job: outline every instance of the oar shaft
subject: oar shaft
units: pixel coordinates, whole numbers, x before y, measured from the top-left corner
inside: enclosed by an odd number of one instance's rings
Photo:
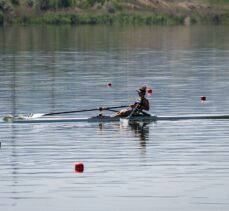
[[[128,107],[128,105],[122,105],[122,106],[109,107],[105,107],[101,109],[103,110],[108,110],[120,108]]]
[[[86,109],[84,110],[80,110],[70,111],[56,112],[44,114],[43,116],[48,116],[61,114],[74,113],[80,112],[95,111],[100,109]]]
[[[101,107],[93,109],[91,109],[78,110],[70,111],[56,112],[44,114],[43,116],[48,116],[62,114],[73,113],[82,112],[95,111],[100,110],[98,111],[107,110],[119,108],[128,107],[125,105],[121,106],[109,107]]]

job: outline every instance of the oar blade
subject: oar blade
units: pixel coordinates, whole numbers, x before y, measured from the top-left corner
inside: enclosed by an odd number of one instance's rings
[[[39,118],[45,115],[44,113],[37,113],[33,114],[31,114],[26,118]]]
[[[12,122],[13,120],[13,116],[6,116],[1,119],[5,122]]]
[[[14,116],[16,117],[12,116],[6,116],[2,118],[4,119],[1,119],[5,122],[13,122],[15,120],[26,120],[30,119],[39,118],[45,115],[44,113],[38,113],[34,114],[30,114],[26,116],[22,115],[24,116],[20,115],[22,116]]]

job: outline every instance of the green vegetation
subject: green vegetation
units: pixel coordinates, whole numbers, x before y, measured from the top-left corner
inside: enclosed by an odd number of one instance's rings
[[[3,25],[3,15],[1,11],[0,14],[0,25]]]
[[[228,4],[229,2],[228,0],[208,0],[210,4]]]
[[[53,9],[64,8],[76,6],[76,1],[74,0],[38,0],[37,3],[37,4],[41,10],[46,10]]]
[[[131,24],[140,25],[144,24],[149,25],[168,25],[187,24],[202,23],[225,24],[229,24],[229,0],[194,0],[184,0],[181,7],[181,0],[169,0],[151,1],[143,0],[139,1],[135,0],[0,0],[0,25],[7,24],[70,24],[74,25],[79,24]],[[203,2],[207,3],[214,6],[207,7],[205,4],[203,7]]]
[[[7,12],[13,9],[12,6],[11,2],[7,0],[0,0],[0,12],[4,12],[2,13]]]
[[[70,24],[74,25],[79,24],[86,24],[95,25],[93,24],[126,25],[130,24],[139,25],[172,25],[183,24],[184,22],[184,17],[181,17],[177,16],[177,17],[165,15],[146,16],[136,15],[123,14],[115,15],[103,14],[105,15],[86,15],[66,14],[62,14],[50,13],[40,17],[31,17],[25,16],[15,19],[14,23],[21,24]]]
[[[103,4],[108,1],[105,0],[38,0],[33,2],[42,10],[58,9],[63,8],[78,7],[83,9],[87,8],[92,7],[97,4],[97,6],[105,5]],[[111,3],[117,4],[118,0],[110,0]]]
[[[216,24],[229,24],[229,12],[227,13],[225,13],[223,14],[210,16],[210,21],[206,21],[209,22]]]

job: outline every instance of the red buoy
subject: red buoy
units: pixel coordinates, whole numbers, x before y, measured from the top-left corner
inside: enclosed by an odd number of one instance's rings
[[[84,167],[83,163],[76,163],[75,166],[75,172],[78,173],[82,173],[84,171]]]
[[[108,87],[112,87],[112,83],[108,83],[107,86]]]
[[[206,101],[206,96],[201,96],[200,100],[201,98],[201,101]]]
[[[152,93],[152,88],[148,88],[147,93],[149,94],[147,95],[152,95],[153,91]]]

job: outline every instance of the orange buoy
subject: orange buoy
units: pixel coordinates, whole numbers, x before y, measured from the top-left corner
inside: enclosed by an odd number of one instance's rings
[[[76,163],[75,166],[75,172],[78,173],[82,173],[84,171],[84,167],[83,163]]]

